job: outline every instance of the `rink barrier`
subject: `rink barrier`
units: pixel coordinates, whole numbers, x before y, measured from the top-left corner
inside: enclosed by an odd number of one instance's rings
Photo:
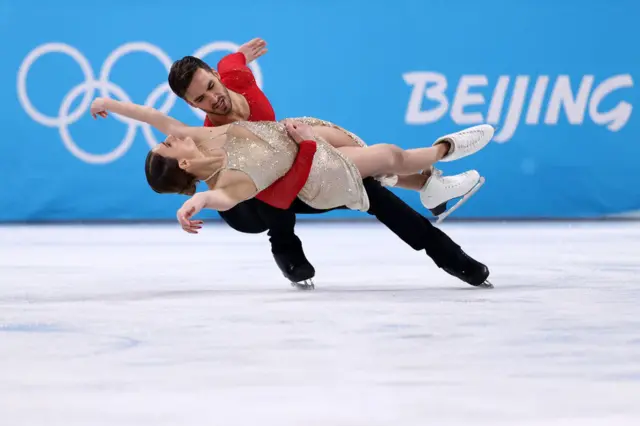
[[[215,20],[215,30],[161,31],[159,22],[187,22],[194,10],[177,8],[174,1],[162,0],[132,8],[123,0],[110,1],[109,7],[73,0],[50,7],[40,0],[24,3],[0,0],[0,31],[10,43],[4,43],[1,93],[4,102],[0,164],[4,179],[0,194],[0,222],[171,221],[185,197],[154,194],[146,184],[143,169],[146,152],[163,138],[156,130],[116,117],[93,122],[87,111],[95,96],[108,96],[152,106],[191,125],[199,125],[203,117],[169,92],[166,76],[173,60],[193,53],[212,64],[250,38],[261,36],[269,42],[269,53],[251,65],[257,80],[272,101],[279,118],[306,115],[329,119],[359,134],[367,143],[392,142],[407,148],[428,146],[439,136],[484,122],[498,127],[493,143],[477,155],[440,166],[447,175],[475,168],[487,179],[483,188],[449,219],[589,219],[639,217],[640,191],[633,182],[640,181],[640,125],[636,111],[640,65],[634,58],[632,40],[640,40],[640,29],[635,22],[640,4],[629,0],[615,8],[576,6],[554,2],[466,2],[459,4],[401,1],[396,8],[372,6],[371,2],[327,0],[321,9],[312,6],[276,7],[270,2],[219,4],[218,13],[244,15],[242,27],[227,19]],[[312,219],[351,220],[366,218],[366,214],[341,210]],[[425,212],[416,193],[395,188],[394,192],[413,207]],[[117,27],[119,32],[93,37],[97,14],[102,25]],[[477,18],[488,14],[498,25],[482,26]],[[340,31],[317,31],[329,22]],[[295,24],[302,8],[305,25]],[[206,212],[204,218],[218,218],[216,212]]]

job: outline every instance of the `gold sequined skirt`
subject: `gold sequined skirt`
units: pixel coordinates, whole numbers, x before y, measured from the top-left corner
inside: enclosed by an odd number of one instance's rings
[[[352,161],[322,138],[316,135],[317,149],[308,179],[298,196],[304,202],[313,208],[322,210],[345,206],[354,210],[369,211],[369,200],[363,184],[360,172]],[[311,117],[302,117],[292,119],[313,126],[327,126],[343,131],[361,146],[367,146],[358,136],[330,122]]]

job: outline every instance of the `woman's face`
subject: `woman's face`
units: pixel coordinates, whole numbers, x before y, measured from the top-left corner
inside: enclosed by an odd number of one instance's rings
[[[153,152],[164,157],[177,159],[179,161],[185,159],[191,159],[199,157],[199,151],[194,141],[190,138],[179,139],[171,135],[169,135],[164,142],[158,145],[152,149]]]

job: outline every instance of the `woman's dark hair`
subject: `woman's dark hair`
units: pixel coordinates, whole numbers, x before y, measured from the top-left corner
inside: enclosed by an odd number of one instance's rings
[[[178,160],[173,158],[169,158],[150,151],[146,157],[145,168],[146,179],[150,187],[157,193],[176,193],[188,195],[193,195],[196,191],[197,178],[192,174],[187,172],[179,167]]]

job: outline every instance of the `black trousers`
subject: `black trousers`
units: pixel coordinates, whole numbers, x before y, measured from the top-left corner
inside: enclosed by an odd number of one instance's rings
[[[415,250],[425,250],[438,267],[451,265],[456,262],[461,249],[452,239],[390,191],[373,178],[368,178],[363,181],[370,201],[369,214],[374,216],[407,244]],[[329,210],[316,210],[297,199],[288,210],[274,208],[254,198],[240,204],[228,211],[219,213],[223,220],[234,229],[244,233],[259,233],[268,231],[273,253],[276,254],[303,248],[299,239],[295,234],[296,214],[319,214]]]

